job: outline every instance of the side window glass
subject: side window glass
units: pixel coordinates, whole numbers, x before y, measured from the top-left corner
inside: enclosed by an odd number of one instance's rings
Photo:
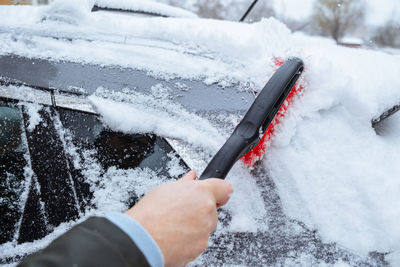
[[[10,241],[15,237],[17,229],[18,222],[22,212],[23,202],[23,196],[25,184],[25,174],[27,163],[27,149],[24,137],[22,116],[18,106],[12,106],[0,101],[0,212],[1,216],[0,229],[0,243]]]
[[[168,172],[168,168],[167,163],[174,152],[167,142],[161,138],[153,135],[127,134],[111,131],[105,127],[96,115],[60,109],[59,112],[61,121],[64,127],[69,130],[72,135],[72,140],[75,146],[86,149],[92,149],[96,150],[95,157],[101,165],[104,171],[113,166],[119,169],[127,169],[139,167],[143,168],[148,167],[163,176],[176,178]],[[184,169],[188,169],[181,160],[180,164]]]
[[[143,175],[148,173],[149,180],[157,176],[149,185],[153,185],[159,181],[170,178],[176,178],[188,168],[164,139],[151,134],[126,134],[110,131],[95,114],[45,106],[29,103],[15,104],[0,101],[0,245],[9,242],[24,243],[40,239],[48,234],[61,223],[78,217],[93,206],[99,208],[110,201],[106,197],[109,191],[117,195],[126,194],[117,200],[130,206],[141,196],[144,189],[137,191],[135,186],[142,188],[147,178],[139,178],[134,174]],[[130,188],[118,190],[118,178],[126,181]],[[96,194],[101,200],[92,202]],[[114,180],[114,174],[121,175]],[[172,165],[175,171],[170,171]]]
[[[69,219],[74,219],[78,217],[79,209],[79,205],[75,189],[64,150],[63,143],[58,134],[58,130],[53,120],[54,110],[50,107],[37,107],[36,109],[34,104],[27,104],[23,106],[23,116],[26,129],[27,142],[29,147],[32,169],[36,176],[40,191],[39,196],[44,205],[45,214],[47,218],[46,226],[50,229]],[[29,232],[30,227],[25,230]],[[28,214],[23,216],[26,219]],[[31,219],[25,221],[33,220]]]
[[[126,134],[112,131],[105,126],[96,115],[63,109],[58,109],[59,119],[65,129],[65,140],[70,143],[69,148],[74,147],[69,155],[71,162],[80,162],[75,175],[82,181],[89,181],[90,184],[94,184],[97,191],[81,190],[88,197],[94,196],[96,205],[110,205],[107,201],[101,200],[97,201],[96,198],[103,199],[102,195],[107,195],[116,200],[117,204],[123,203],[127,206],[131,206],[140,198],[145,184],[156,186],[156,180],[176,178],[188,169],[184,162],[178,157],[170,145],[162,138],[148,134]],[[126,183],[129,187],[118,193],[119,183]],[[146,174],[149,178],[143,178]]]

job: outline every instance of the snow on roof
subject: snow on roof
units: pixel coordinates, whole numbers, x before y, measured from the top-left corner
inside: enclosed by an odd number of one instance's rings
[[[208,84],[217,83],[225,87],[237,83],[247,84],[247,89],[254,87],[259,90],[264,85],[266,69],[274,70],[269,59],[274,55],[284,55],[285,47],[281,43],[290,44],[290,31],[281,23],[273,19],[267,19],[255,24],[244,24],[233,22],[217,20],[204,20],[180,18],[140,18],[123,16],[109,12],[90,12],[86,5],[71,2],[82,2],[79,0],[71,1],[57,1],[47,9],[31,9],[13,13],[12,23],[5,19],[2,27],[18,27],[17,31],[33,38],[37,44],[29,48],[24,45],[21,38],[21,45],[12,45],[6,41],[13,37],[5,34],[1,53],[9,52],[31,57],[47,58],[105,65],[115,65],[148,71],[154,76],[171,79],[177,76],[190,79],[201,79]],[[23,19],[27,16],[34,18],[26,24]],[[80,42],[69,42],[65,40],[70,38]],[[7,19],[7,7],[4,12],[0,11]]]
[[[197,18],[197,15],[189,11],[161,3],[154,2],[149,0],[117,0],[119,1],[111,0],[96,0],[95,5],[99,7],[126,10],[136,11],[148,13],[156,14],[169,17],[186,18]]]

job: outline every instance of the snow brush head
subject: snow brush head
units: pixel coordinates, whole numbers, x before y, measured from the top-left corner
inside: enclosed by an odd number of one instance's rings
[[[293,103],[295,97],[300,95],[304,88],[302,84],[295,83],[278,111],[265,132],[256,146],[244,155],[240,160],[248,166],[251,167],[258,161],[261,160],[265,153],[267,148],[267,144],[268,144],[274,134],[277,125],[281,122],[287,111],[289,106]],[[274,63],[277,68],[281,66],[286,62],[280,58],[274,58]],[[300,72],[304,69],[302,68]]]
[[[237,126],[232,134],[210,162],[202,174],[199,179],[216,178],[224,179],[236,161],[241,158],[245,164],[252,166],[265,153],[266,147],[266,143],[272,136],[274,128],[283,116],[290,102],[292,102],[293,96],[302,88],[295,85],[303,69],[303,61],[298,58],[290,58],[285,62],[275,59],[275,64],[280,67],[271,78],[259,94],[241,121]]]

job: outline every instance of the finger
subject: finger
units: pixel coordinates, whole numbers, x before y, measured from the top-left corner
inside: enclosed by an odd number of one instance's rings
[[[180,181],[189,181],[196,180],[196,172],[192,170],[190,171],[185,175],[179,179],[177,180]]]
[[[218,207],[225,205],[228,201],[230,197],[230,196],[233,192],[233,188],[231,184],[227,181],[220,179],[215,178],[212,178],[208,179],[201,181],[205,183],[215,198],[217,206]]]

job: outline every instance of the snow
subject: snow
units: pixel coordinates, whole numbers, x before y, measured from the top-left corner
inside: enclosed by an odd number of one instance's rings
[[[179,159],[176,154],[171,152],[167,156],[169,157],[169,161],[167,162],[168,174],[172,177],[179,177],[183,176],[186,172],[179,163]]]
[[[24,23],[25,24],[29,24],[36,23],[41,17],[41,12],[47,8],[43,7],[25,5],[11,5],[7,6],[2,6],[0,9],[0,14],[3,19],[1,21],[1,25],[12,25]],[[22,17],[25,19],[21,20],[21,18]]]
[[[167,179],[159,177],[156,172],[147,168],[141,169],[141,168],[125,170],[116,169],[115,167],[110,167],[107,171],[97,188],[94,192],[95,203],[97,207],[100,207],[102,213],[105,214],[115,211],[124,211],[130,208],[125,201],[129,200],[133,196],[141,197],[146,193],[159,184],[167,182]],[[140,177],[140,179],[129,179],[129,177]],[[121,190],[122,187],[125,190]]]
[[[93,1],[69,0],[70,1],[59,0],[55,0],[53,4],[48,7],[42,15],[42,20],[46,21],[46,20],[77,25],[85,23],[88,16],[89,16],[91,9],[93,5]]]
[[[371,126],[371,119],[400,102],[400,58],[383,52],[335,46],[331,40],[292,33],[275,19],[265,19],[258,23],[248,24],[210,20],[162,18],[128,18],[101,14],[65,12],[61,17],[49,16],[46,22],[29,21],[12,25],[2,21],[0,27],[0,54],[14,53],[23,56],[134,68],[147,71],[152,75],[165,79],[180,77],[225,85],[242,85],[238,90],[245,90],[245,84],[259,91],[274,71],[273,57],[299,56],[305,61],[305,69],[301,82],[306,89],[289,109],[282,124],[278,127],[262,164],[275,183],[285,216],[303,223],[310,229],[316,229],[324,242],[333,242],[363,258],[371,251],[390,253],[384,257],[394,266],[400,265],[400,227],[398,223],[400,219],[400,155],[400,114],[392,115],[376,132]],[[100,88],[89,99],[106,124],[113,129],[129,133],[153,133],[174,139],[182,154],[199,176],[210,158],[224,142],[240,118],[240,114],[198,114],[186,111],[183,107],[171,101],[168,88],[155,84],[146,95],[137,93],[132,88],[119,92],[108,92],[106,88]],[[275,214],[264,200],[264,193],[273,194],[272,189],[262,187],[246,168],[239,163],[232,170],[227,178],[236,189],[225,209],[230,212],[233,221],[227,226],[219,225],[217,235],[228,232],[267,233],[272,230],[265,222]],[[95,200],[99,213],[127,208],[125,201],[130,191],[135,189],[139,195],[165,180],[147,169],[124,171],[111,168],[100,182],[98,168],[87,150],[88,157],[79,159],[86,176],[94,184]],[[308,253],[285,259],[288,265],[324,264]],[[128,184],[126,178],[129,174],[140,177],[137,184]],[[2,256],[12,254],[11,244],[2,246]],[[68,36],[77,37],[73,42],[47,36]],[[34,10],[22,9],[21,14],[12,14],[23,17],[28,11],[38,18]],[[0,15],[7,16],[6,8],[0,8]],[[346,266],[346,262],[338,261],[336,266]],[[176,163],[170,173],[178,173]],[[285,231],[301,231],[290,227]],[[16,28],[17,33],[7,31]],[[18,245],[22,251],[26,245]],[[62,16],[68,13],[71,19]],[[204,257],[197,262],[207,261]]]
[[[221,136],[214,128],[212,132],[203,129],[212,127],[207,121],[200,118],[196,118],[195,115],[189,113],[182,110],[161,110],[160,106],[147,107],[145,103],[139,106],[136,101],[131,103],[120,103],[93,96],[90,96],[90,100],[102,116],[103,121],[113,129],[127,133],[152,133],[165,137],[181,139],[193,144],[197,144],[214,152],[222,145],[224,140]],[[213,141],[207,141],[211,136]]]
[[[208,84],[217,83],[226,86],[242,82],[261,88],[266,80],[265,74],[268,69],[273,70],[269,59],[273,56],[285,55],[286,46],[280,44],[290,44],[290,32],[284,25],[273,19],[266,19],[251,25],[224,21],[210,20],[202,20],[200,24],[197,19],[155,18],[136,18],[95,12],[89,13],[83,18],[81,12],[69,12],[62,20],[37,22],[33,28],[22,23],[15,24],[11,30],[8,24],[0,28],[0,55],[12,53],[32,57],[104,65],[114,65],[133,68],[148,71],[154,76],[169,79],[176,77],[192,79],[201,79]],[[34,9],[18,14],[21,18],[28,15],[28,11],[36,16]],[[76,39],[72,43],[67,40],[72,37]],[[1,28],[8,33],[1,34]],[[43,16],[54,17],[50,14]]]
[[[325,240],[333,241],[364,254],[374,250],[398,253],[400,233],[397,221],[400,219],[400,200],[399,196],[400,183],[397,178],[400,173],[399,156],[400,141],[398,137],[377,135],[371,126],[370,119],[375,115],[381,113],[390,106],[400,102],[400,84],[399,59],[382,53],[358,49],[357,50],[327,45],[304,47],[306,91],[287,116],[276,137],[264,163],[271,173],[277,186],[285,209],[291,217],[296,218],[319,230]],[[399,125],[400,121],[395,117],[391,120],[391,125]]]
[[[171,17],[192,18],[197,18],[197,15],[189,11],[153,1],[149,0],[117,0],[119,1],[111,0],[96,0],[95,4],[99,7],[125,10],[129,10],[145,12]]]
[[[28,128],[28,131],[32,132],[36,127],[38,125],[42,122],[42,118],[39,113],[43,106],[42,106],[38,104],[26,104],[25,106],[27,111],[28,117],[29,115],[27,130]]]
[[[0,96],[6,98],[18,100],[22,100],[28,102],[32,102],[34,101],[41,104],[50,105],[52,104],[51,100],[51,96],[49,92],[37,90],[35,90],[29,87],[23,86],[0,86]]]

